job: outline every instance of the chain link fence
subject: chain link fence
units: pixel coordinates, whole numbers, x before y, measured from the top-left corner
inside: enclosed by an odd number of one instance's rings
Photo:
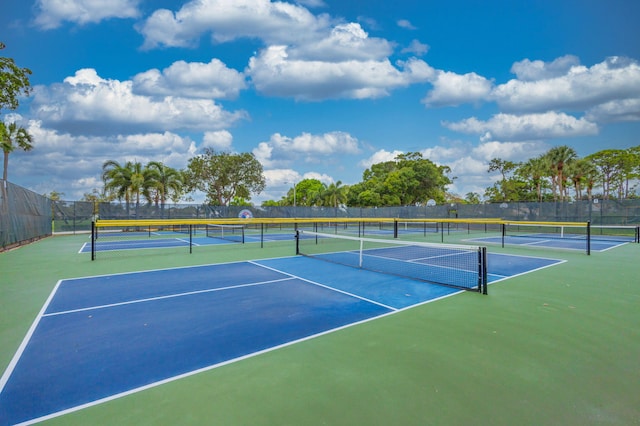
[[[0,251],[5,250],[48,236],[52,235],[52,202],[48,198],[6,181],[0,179]]]
[[[96,203],[77,201],[57,201],[53,203],[54,221],[54,232],[88,232],[91,228],[91,222],[94,218],[107,219],[192,219],[253,217],[260,218],[402,218],[410,219],[427,218],[498,218],[506,220],[533,221],[560,221],[583,222],[589,221],[594,225],[623,225],[640,224],[640,199],[633,200],[600,200],[569,202],[516,202],[493,204],[459,204],[455,203],[432,206],[420,206],[369,208],[341,207],[336,208],[320,207],[285,206],[269,207],[215,206],[190,204],[140,205],[121,203]]]

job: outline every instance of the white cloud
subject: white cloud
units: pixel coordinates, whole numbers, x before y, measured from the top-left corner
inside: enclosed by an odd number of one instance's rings
[[[229,131],[225,130],[220,130],[222,131],[206,132],[204,134],[202,146],[204,148],[211,148],[217,151],[230,151],[232,147],[233,137]]]
[[[501,113],[493,116],[489,121],[481,121],[474,117],[457,122],[443,122],[444,126],[454,131],[470,134],[479,134],[482,141],[488,141],[493,139],[515,141],[593,135],[598,134],[598,126],[584,118],[579,119],[563,113],[548,112],[540,114],[514,115]]]
[[[265,168],[276,168],[289,165],[295,160],[301,160],[307,163],[321,163],[335,154],[343,154],[352,155],[360,152],[358,140],[347,133],[341,132],[331,132],[319,135],[304,133],[294,138],[284,136],[278,133],[272,135],[268,142],[261,142],[252,152]]]
[[[540,141],[506,142],[491,141],[481,144],[472,150],[474,157],[479,159],[486,163],[495,158],[499,158],[516,162],[520,161],[524,158],[532,158],[538,155],[542,154],[551,148],[547,143]]]
[[[226,99],[235,99],[241,90],[246,88],[246,82],[243,74],[233,69],[228,68],[219,59],[213,59],[208,63],[177,61],[161,72],[157,69],[152,69],[134,76],[132,90],[136,94],[152,96],[171,96],[197,98]]]
[[[442,71],[438,71],[435,78],[432,82],[433,88],[422,101],[426,106],[454,106],[469,102],[472,103],[486,99],[491,92],[493,83],[489,80],[473,72],[462,75],[451,72]]]
[[[403,19],[401,19],[397,21],[397,25],[402,28],[406,29],[413,30],[417,29],[409,20]]]
[[[119,162],[136,161],[146,164],[150,161],[160,161],[169,166],[178,169],[186,167],[188,159],[196,155],[197,149],[195,142],[188,138],[169,132],[111,136],[107,137],[89,136],[76,136],[43,127],[42,122],[31,119],[28,123],[22,123],[33,137],[34,150],[26,153],[18,152],[12,155],[9,173],[40,193],[47,193],[55,190],[66,193],[64,199],[77,200],[94,188],[100,189],[102,185],[101,176],[103,162],[107,160],[114,160]]]
[[[317,7],[326,7],[326,5],[323,0],[297,0],[297,4],[298,3],[304,6],[312,8]]]
[[[372,165],[380,163],[389,161],[393,161],[397,156],[404,153],[403,151],[395,150],[391,152],[381,149],[370,156],[370,157],[360,161],[358,164],[361,168],[366,169],[371,167]]]
[[[186,47],[192,45],[205,33],[211,33],[212,39],[217,42],[224,42],[244,37],[261,39],[268,43],[283,43],[288,44],[305,39],[315,39],[314,33],[327,28],[329,24],[328,17],[324,15],[314,16],[304,7],[284,2],[272,2],[268,0],[199,0],[186,3],[175,13],[166,9],[156,10],[145,22],[138,26],[138,30],[145,38],[143,48],[149,49],[162,46],[173,47]]]
[[[427,53],[430,47],[428,44],[424,44],[419,41],[420,40],[414,39],[410,44],[409,46],[402,49],[400,53],[410,53],[414,54],[418,56],[421,56]]]
[[[131,81],[121,81],[101,78],[94,69],[84,69],[76,72],[74,76],[66,78],[62,84],[55,84],[48,87],[40,86],[35,89],[32,104],[32,113],[47,126],[73,133],[100,134],[130,133],[184,129],[193,130],[216,130],[226,128],[247,117],[245,111],[228,112],[211,100],[182,98],[168,96],[158,99],[133,94]]]
[[[518,75],[534,80],[512,80],[495,88],[491,97],[504,111],[533,112],[566,109],[582,111],[607,102],[640,97],[640,66],[636,61],[622,57],[612,57],[589,68],[573,64],[574,60],[570,57],[552,73],[543,65],[540,70],[532,71],[531,64],[516,66],[527,69],[527,73],[518,68]],[[546,74],[554,77],[541,79]],[[563,70],[564,74],[557,76],[558,72]]]
[[[603,123],[629,121],[640,121],[640,96],[639,98],[618,100],[608,102],[599,105],[588,110],[585,118],[592,121]]]
[[[97,23],[103,20],[111,18],[135,18],[139,16],[138,4],[141,0],[37,0],[35,5],[36,15],[34,21],[35,25],[42,29],[52,29],[60,27],[63,21],[73,22],[82,25],[92,23]]]
[[[533,81],[542,80],[564,76],[574,67],[581,65],[578,57],[571,55],[566,55],[556,59],[551,62],[544,62],[540,60],[536,60],[532,61],[528,59],[514,63],[511,69],[512,73],[516,74],[518,80],[525,81]]]
[[[336,62],[348,60],[362,61],[371,60],[378,60],[386,57],[391,54],[393,49],[391,43],[381,38],[370,38],[358,23],[347,23],[334,26],[327,36],[303,43],[297,46],[288,49],[288,56],[293,59],[312,60],[317,60],[327,62]]]
[[[401,63],[402,70],[395,68],[387,59],[376,61],[372,60],[362,61],[351,60],[339,62],[308,61],[291,59],[286,46],[272,46],[261,51],[258,55],[251,58],[247,72],[256,88],[261,93],[272,96],[291,97],[304,100],[313,100],[343,98],[361,99],[387,96],[390,89],[407,86],[411,83],[425,81],[431,76],[432,70],[425,62],[415,59]]]

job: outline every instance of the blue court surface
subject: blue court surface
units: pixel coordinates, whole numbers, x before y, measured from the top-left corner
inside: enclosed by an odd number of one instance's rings
[[[533,235],[529,236],[504,236],[504,245],[513,245],[545,248],[586,251],[586,239],[582,238],[559,238],[556,236]],[[617,241],[611,240],[600,240],[595,238],[591,240],[590,250],[594,252],[602,252],[634,241],[631,240],[621,240]],[[498,236],[496,237],[491,237],[468,239],[467,241],[477,244],[502,244],[502,237]]]
[[[455,294],[460,290],[338,265],[298,256],[294,257],[59,280],[0,381],[0,424],[30,423],[61,415],[284,346]],[[558,264],[561,260],[490,253],[488,259],[489,281],[493,282]]]

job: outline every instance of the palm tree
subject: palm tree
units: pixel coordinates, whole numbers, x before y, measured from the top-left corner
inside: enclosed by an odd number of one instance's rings
[[[112,160],[108,160],[103,165],[103,171],[102,178],[104,182],[105,192],[115,195],[118,200],[122,200],[124,198],[126,207],[127,217],[129,214],[129,210],[131,198],[131,194],[130,190],[131,184],[131,171],[129,167],[129,161],[123,166],[116,161]]]
[[[582,192],[583,184],[589,185],[588,177],[594,175],[597,171],[595,166],[589,161],[585,159],[579,159],[567,165],[566,174],[573,184],[576,194],[576,200],[582,200]]]
[[[4,160],[3,179],[6,183],[8,172],[8,164],[9,154],[18,148],[22,149],[24,151],[30,151],[33,147],[32,143],[33,139],[26,129],[21,126],[19,126],[15,123],[11,123],[7,126],[5,123],[0,121],[0,142],[4,155]]]
[[[564,184],[566,179],[565,168],[567,165],[577,159],[577,154],[573,148],[565,145],[551,148],[546,155],[547,155],[550,162],[552,172],[555,183],[554,190],[554,198],[557,199],[555,189],[556,185],[558,189],[558,194],[561,200],[564,200],[565,196],[565,186]]]
[[[518,170],[521,177],[527,180],[530,179],[533,184],[536,188],[537,198],[538,202],[542,202],[542,190],[545,176],[547,176],[550,165],[546,156],[541,156],[529,159],[526,163],[522,164]]]
[[[334,182],[336,183],[331,183],[323,193],[322,196],[323,202],[326,206],[330,206],[336,208],[345,202],[347,198],[347,194],[346,193],[347,187],[343,187],[341,181]]]
[[[153,189],[155,190],[155,195],[154,200],[157,206],[159,202],[163,212],[166,201],[169,197],[173,199],[178,198],[183,189],[183,175],[178,170],[165,166],[162,162],[153,161],[148,163],[146,167],[149,171],[150,176],[154,181]]]

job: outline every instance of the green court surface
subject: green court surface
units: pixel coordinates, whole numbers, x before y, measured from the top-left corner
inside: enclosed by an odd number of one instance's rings
[[[46,424],[75,425],[147,425],[170,424],[269,425],[457,425],[461,424],[524,425],[640,424],[640,245],[629,244],[588,256],[582,252],[511,247],[488,246],[490,252],[565,259],[565,263],[491,284],[487,296],[466,292],[248,358],[51,419]],[[77,253],[88,235],[52,237],[0,255],[0,372],[6,369],[56,283],[65,278],[294,255],[294,241],[271,242],[261,249],[259,244],[222,245],[194,251],[168,249],[118,254],[91,262],[89,253]]]

